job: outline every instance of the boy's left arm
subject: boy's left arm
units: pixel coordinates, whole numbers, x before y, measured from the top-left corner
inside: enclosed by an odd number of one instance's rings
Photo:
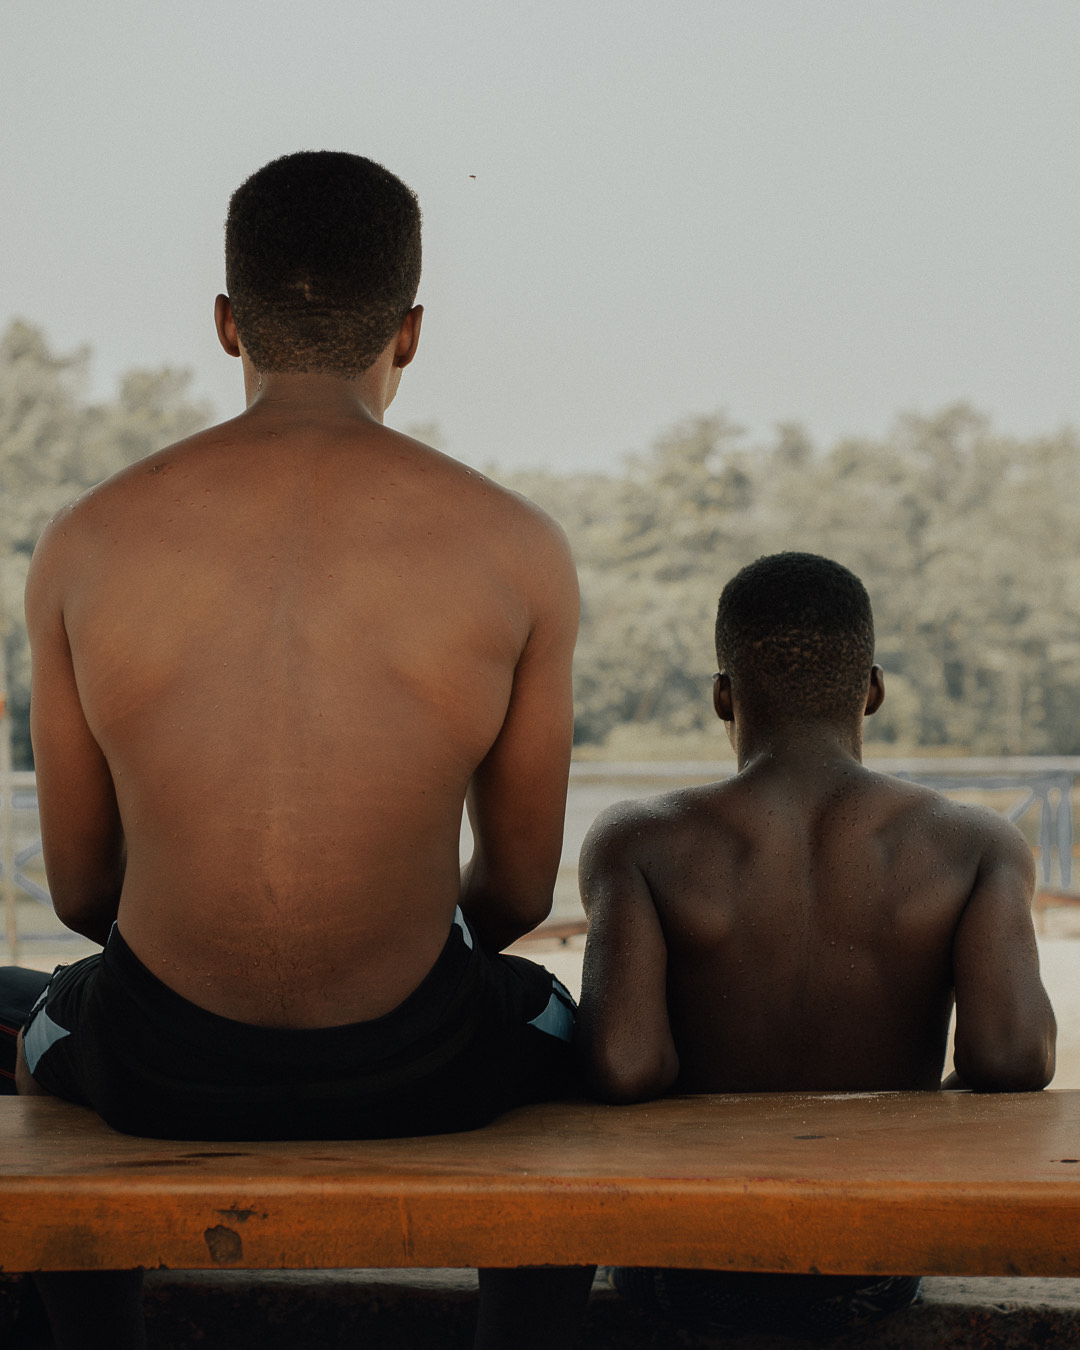
[[[1029,847],[1014,825],[994,818],[985,824],[982,854],[974,885],[953,938],[953,966],[956,998],[955,1071],[944,1080],[943,1088],[963,1087],[990,1092],[1039,1090],[1051,1081],[1054,1072],[1056,1026],[1053,1011],[1039,974],[1039,958],[1030,911],[1034,882],[1034,864]]]
[[[633,828],[627,828],[627,817],[610,812],[596,821],[583,844],[579,873],[582,899],[589,923],[584,959],[578,1035],[583,1062],[594,1092],[604,1101],[625,1103],[657,1096],[669,1089],[678,1075],[679,1063],[669,1024],[666,999],[667,950],[659,917],[645,876],[633,853]]]

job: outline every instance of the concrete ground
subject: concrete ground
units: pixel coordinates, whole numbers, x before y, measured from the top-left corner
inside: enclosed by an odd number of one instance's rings
[[[469,1350],[476,1314],[476,1275],[469,1271],[361,1271],[323,1272],[153,1272],[147,1275],[146,1303],[149,1350],[357,1350]],[[1021,1347],[1053,1348],[1080,1345],[1080,1280],[955,1278],[924,1280],[922,1299],[906,1311],[827,1343],[834,1350],[1017,1350]],[[577,1350],[788,1350],[805,1350],[809,1342],[771,1334],[722,1340],[674,1327],[621,1301],[600,1277],[597,1281]],[[50,1350],[51,1343],[32,1295],[21,1309],[19,1284],[0,1276],[0,1343],[8,1350]]]

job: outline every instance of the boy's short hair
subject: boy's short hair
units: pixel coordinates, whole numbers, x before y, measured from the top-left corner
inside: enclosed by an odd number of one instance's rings
[[[720,597],[716,626],[716,648],[720,671],[730,675],[741,697],[757,710],[842,721],[862,712],[873,662],[874,632],[870,600],[862,583],[851,571],[834,561],[810,553],[786,552],[760,558],[729,580]]]
[[[351,153],[302,151],[274,160],[249,177],[232,195],[225,227],[226,283],[239,337],[257,370],[268,372],[327,373],[354,379],[370,367],[394,336],[415,299],[421,271],[421,213],[413,191],[381,165]]]

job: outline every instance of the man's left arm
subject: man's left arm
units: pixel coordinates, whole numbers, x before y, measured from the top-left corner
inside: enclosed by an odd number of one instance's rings
[[[463,873],[460,904],[483,944],[498,951],[542,922],[549,914],[561,856],[569,764],[573,737],[572,659],[578,624],[579,602],[576,573],[562,530],[544,519],[545,548],[533,557],[539,577],[533,626],[515,669],[508,706],[499,735],[472,777],[466,802],[474,839],[474,853]]]
[[[27,583],[26,612],[32,659],[31,728],[44,859],[54,910],[66,926],[103,945],[117,914],[125,867],[124,837],[111,772],[103,754],[88,726],[80,698],[62,610],[63,556],[66,552],[62,526],[54,522],[38,542]]]

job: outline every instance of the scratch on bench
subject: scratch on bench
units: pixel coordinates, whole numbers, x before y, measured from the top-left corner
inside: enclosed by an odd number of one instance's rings
[[[402,1244],[402,1252],[406,1263],[411,1265],[413,1258],[413,1240],[408,1209],[405,1199],[402,1195],[399,1199],[399,1213],[401,1226]]]
[[[258,1217],[264,1219],[268,1217],[265,1212],[260,1214],[255,1208],[228,1208],[226,1209],[220,1209],[217,1211],[223,1218],[232,1220],[237,1223],[243,1223],[252,1217]]]

